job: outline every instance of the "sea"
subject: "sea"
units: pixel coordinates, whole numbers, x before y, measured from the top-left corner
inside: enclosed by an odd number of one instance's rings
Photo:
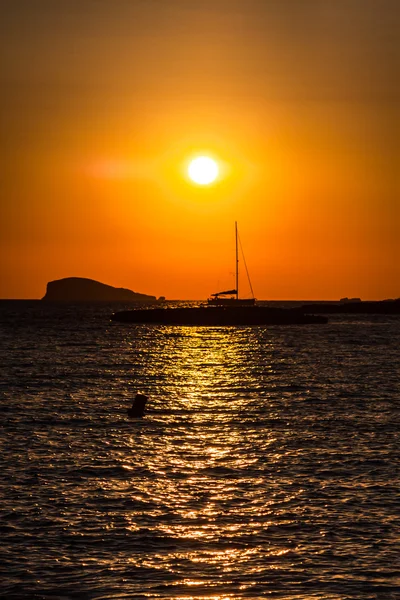
[[[115,310],[130,308],[125,304],[54,304],[37,301],[0,301],[0,464],[0,597],[5,599],[62,600],[172,599],[197,600],[283,599],[288,600],[400,600],[400,471],[399,466],[400,348],[400,316],[332,315],[327,325],[228,327],[193,327],[119,324],[109,320]],[[143,419],[130,420],[126,413],[137,392],[148,395],[147,411]]]

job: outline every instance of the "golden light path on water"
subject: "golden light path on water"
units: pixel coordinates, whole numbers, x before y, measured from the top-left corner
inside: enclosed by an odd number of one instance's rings
[[[141,442],[141,457],[146,447],[146,461],[140,465],[143,475],[136,475],[134,490],[130,491],[132,503],[150,503],[155,507],[146,512],[154,534],[170,541],[167,552],[148,552],[146,556],[133,556],[129,561],[134,565],[164,571],[168,569],[179,578],[179,564],[191,564],[194,576],[180,580],[181,589],[197,587],[196,596],[182,595],[181,599],[202,598],[229,599],[230,595],[198,596],[201,589],[231,584],[247,564],[248,579],[242,590],[257,584],[258,561],[260,550],[271,561],[276,561],[289,550],[279,545],[260,549],[260,543],[271,521],[274,498],[266,501],[263,489],[264,477],[248,473],[275,439],[271,432],[264,431],[262,449],[258,440],[252,452],[252,438],[260,437],[256,427],[242,427],[242,412],[254,387],[254,353],[259,352],[259,341],[255,330],[253,336],[253,344],[249,344],[249,332],[231,329],[164,328],[161,357],[155,353],[142,357],[147,364],[147,374],[162,383],[163,393],[168,395],[168,402],[159,436],[148,438],[145,426],[128,438],[125,457],[121,456],[125,470],[137,473],[138,465],[134,455]],[[130,530],[140,532],[138,513],[133,512],[128,518]],[[204,567],[213,574],[211,578],[204,579]],[[267,373],[270,365],[258,365]],[[271,479],[264,483],[271,488]],[[247,541],[236,544],[241,537]]]

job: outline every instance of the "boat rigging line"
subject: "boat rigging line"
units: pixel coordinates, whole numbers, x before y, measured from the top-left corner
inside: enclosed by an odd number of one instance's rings
[[[254,293],[247,265],[243,249],[239,233],[237,232],[237,236],[239,243],[240,248],[243,259],[247,276],[252,296],[253,299],[255,297],[254,294]]]

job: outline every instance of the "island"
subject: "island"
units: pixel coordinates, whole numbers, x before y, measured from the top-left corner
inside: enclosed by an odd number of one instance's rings
[[[70,277],[48,282],[45,296],[41,299],[44,301],[52,301],[85,302],[89,301],[126,302],[156,302],[156,296],[139,293],[123,288],[117,288],[91,279],[78,277]]]

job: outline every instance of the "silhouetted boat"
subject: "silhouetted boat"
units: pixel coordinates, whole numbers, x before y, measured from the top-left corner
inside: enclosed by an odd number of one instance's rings
[[[194,307],[159,308],[137,309],[117,312],[110,317],[114,321],[125,323],[135,323],[199,326],[237,326],[270,325],[319,324],[327,323],[328,319],[320,315],[304,314],[301,310],[270,307],[256,305],[251,283],[248,276],[251,291],[254,297],[247,299],[240,299],[238,291],[239,276],[238,267],[238,237],[237,226],[235,222],[236,256],[236,288],[231,290],[212,294],[205,305]],[[247,275],[248,275],[247,267],[244,259]]]
[[[238,236],[237,222],[235,222],[235,280],[236,288],[211,294],[211,297],[207,300],[208,305],[217,306],[231,306],[235,307],[242,306],[255,306],[255,300],[253,291],[243,252],[243,261],[245,265],[249,285],[252,293],[252,297],[248,299],[243,299],[239,298],[239,259]]]

